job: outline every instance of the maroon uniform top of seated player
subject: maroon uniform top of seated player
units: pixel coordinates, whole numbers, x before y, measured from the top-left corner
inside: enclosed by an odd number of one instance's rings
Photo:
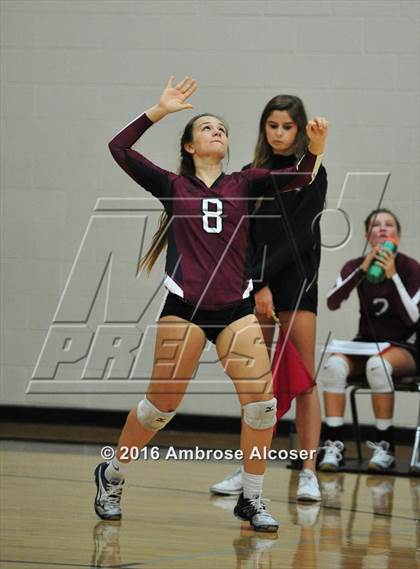
[[[181,176],[158,167],[131,147],[153,123],[144,113],[118,133],[109,145],[112,155],[121,167],[139,184],[161,201],[171,219],[168,231],[168,247],[166,261],[166,287],[186,301],[203,309],[215,310],[239,303],[250,295],[252,284],[249,274],[250,251],[248,250],[249,222],[252,200],[270,189],[272,176],[276,173],[275,184],[277,191],[285,191],[311,184],[322,158],[307,152],[297,165],[278,171],[263,169],[251,169],[227,175],[222,173],[210,188],[196,176]]]
[[[376,284],[370,283],[365,277],[365,273],[360,267],[365,257],[360,257],[349,261],[344,265],[334,287],[327,297],[328,307],[332,310],[338,309],[343,301],[348,298],[352,290],[357,286],[360,305],[360,313],[359,328],[356,340],[367,341],[405,341],[412,335],[419,316],[420,290],[420,264],[415,260],[401,253],[397,253],[395,263],[397,273],[391,278]]]

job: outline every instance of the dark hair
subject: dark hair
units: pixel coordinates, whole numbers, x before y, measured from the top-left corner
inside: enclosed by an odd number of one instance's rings
[[[185,150],[185,145],[193,141],[193,131],[194,123],[200,118],[207,116],[213,117],[221,121],[224,125],[228,135],[228,124],[220,117],[211,113],[202,113],[193,117],[186,125],[180,140],[180,158],[178,170],[179,175],[184,176],[195,175],[195,165],[191,154]],[[145,268],[150,272],[159,256],[167,245],[167,229],[170,221],[170,217],[164,209],[160,217],[158,228],[153,237],[151,245],[141,260],[139,266],[140,270]]]
[[[401,234],[401,225],[399,220],[395,214],[391,211],[389,209],[383,208],[379,208],[370,212],[368,216],[366,218],[364,222],[366,233],[367,235],[369,232],[372,218],[376,218],[377,215],[381,213],[385,213],[390,215],[394,218],[397,228],[399,234]]]
[[[267,141],[265,129],[266,123],[268,118],[273,111],[287,111],[292,119],[296,124],[298,128],[295,144],[295,154],[299,157],[306,152],[308,144],[308,139],[306,134],[307,116],[305,108],[301,99],[297,96],[281,94],[274,97],[267,103],[263,111],[260,119],[258,137],[254,154],[253,167],[262,167],[268,165],[273,155],[273,150]]]

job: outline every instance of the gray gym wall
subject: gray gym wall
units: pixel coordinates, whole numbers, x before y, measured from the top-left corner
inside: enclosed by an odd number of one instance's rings
[[[294,93],[304,99],[309,115],[326,115],[332,124],[325,160],[329,178],[328,207],[335,210],[347,171],[365,173],[351,176],[341,206],[351,218],[354,233],[348,244],[337,250],[324,249],[320,274],[318,353],[330,330],[335,338],[350,339],[355,334],[358,316],[355,293],[339,312],[328,312],[324,298],[345,261],[361,253],[364,243],[362,219],[378,202],[386,172],[392,172],[384,203],[399,215],[403,228],[402,251],[419,259],[419,190],[418,181],[419,3],[415,1],[326,1],[84,0],[1,0],[1,81],[2,155],[1,176],[3,207],[1,254],[2,298],[2,404],[127,410],[138,400],[137,394],[107,395],[97,393],[105,381],[97,380],[98,389],[85,394],[25,394],[78,250],[98,198],[135,198],[148,196],[114,162],[106,145],[114,134],[156,101],[169,74],[195,76],[200,86],[192,101],[197,112],[208,110],[225,116],[231,127],[231,157],[227,169],[236,170],[251,159],[259,114],[269,98],[278,93]],[[78,266],[77,284],[67,292],[65,316],[77,322],[79,307],[89,299],[109,243],[116,247],[109,295],[114,314],[132,315],[149,298],[161,280],[163,264],[159,263],[150,278],[141,276],[139,288],[133,278],[141,236],[123,212],[119,219],[103,213]],[[206,354],[179,412],[231,415],[240,414],[235,395],[211,348]],[[147,133],[142,144],[146,156],[167,169],[176,169],[178,135],[192,112],[184,112],[167,118]],[[395,424],[410,427],[416,423],[417,397],[397,394]],[[342,216],[333,211],[323,216],[323,243],[338,244],[347,230]],[[146,337],[139,366],[147,378],[153,351],[153,337]],[[103,323],[103,286],[89,326]],[[83,361],[78,365],[61,371],[73,386],[81,376]],[[368,397],[361,405],[361,421],[373,422]],[[152,322],[163,296],[162,289],[143,322]],[[99,347],[90,372],[105,362]],[[147,226],[146,240],[150,239],[154,222]],[[203,394],[211,391],[225,393],[211,398]],[[157,200],[143,202],[157,209]]]

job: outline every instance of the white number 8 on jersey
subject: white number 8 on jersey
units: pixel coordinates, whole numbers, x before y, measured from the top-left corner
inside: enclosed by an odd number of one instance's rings
[[[209,198],[207,199],[203,199],[202,203],[203,221],[203,228],[206,232],[211,233],[220,233],[222,230],[222,222],[223,204],[221,200],[216,198]],[[209,203],[216,207],[216,209],[209,209]]]

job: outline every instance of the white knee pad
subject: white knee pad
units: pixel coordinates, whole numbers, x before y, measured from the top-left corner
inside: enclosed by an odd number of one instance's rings
[[[276,423],[277,400],[273,397],[271,400],[265,401],[261,401],[247,404],[243,406],[243,417],[246,424],[252,428],[258,430],[262,430],[272,428]]]
[[[332,354],[323,366],[322,375],[322,382],[324,391],[334,393],[344,393],[346,388],[347,378],[349,374],[349,366],[345,359]]]
[[[366,378],[373,393],[386,393],[393,392],[394,388],[392,378],[392,373],[393,369],[391,364],[385,359],[379,356],[371,356],[366,363]]]
[[[168,412],[164,412],[155,407],[146,397],[143,400],[139,402],[137,409],[137,417],[140,423],[147,429],[156,431],[160,430],[166,426],[176,414],[176,411]]]

